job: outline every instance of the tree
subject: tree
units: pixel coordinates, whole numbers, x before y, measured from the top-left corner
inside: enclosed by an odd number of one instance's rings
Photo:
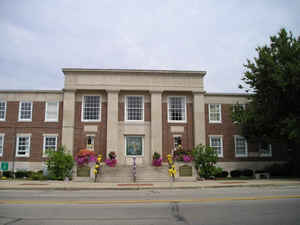
[[[246,110],[241,109],[236,111],[233,115],[233,119],[241,124],[242,130],[246,137],[259,138],[263,137],[268,138],[278,138],[288,140],[295,142],[299,140],[300,136],[300,46],[300,37],[294,38],[292,33],[287,33],[285,29],[281,29],[277,36],[270,36],[271,45],[255,48],[259,56],[252,61],[248,60],[245,66],[246,70],[242,79],[247,87],[239,86],[245,89],[250,95],[251,101]]]
[[[300,42],[300,37],[295,38],[291,32],[287,33],[286,29],[281,29],[277,35],[270,37],[270,44],[265,46],[256,48],[258,55],[253,61],[247,60],[247,64],[244,65],[246,70],[242,79],[246,85],[239,88],[245,89],[247,93],[250,93],[250,102],[246,109],[240,108],[233,113],[233,120],[240,123],[243,135],[248,139],[263,140],[272,140],[276,139],[281,141],[293,143],[294,148],[299,145],[300,135]]]
[[[71,178],[72,174],[72,169],[74,165],[74,161],[72,156],[71,155],[66,153],[64,147],[60,147],[56,150],[58,151],[51,150],[47,151],[47,155],[48,157],[46,162],[49,173],[49,177],[52,179],[63,180],[67,177]]]

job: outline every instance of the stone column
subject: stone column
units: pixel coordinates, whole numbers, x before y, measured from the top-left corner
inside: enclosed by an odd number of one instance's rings
[[[75,91],[64,91],[63,106],[63,118],[62,137],[62,145],[66,147],[67,151],[71,154],[73,154],[74,140],[74,133],[75,113]]]
[[[205,145],[206,143],[206,139],[205,120],[205,112],[204,93],[202,92],[193,92],[193,103],[194,111],[193,109],[194,125],[194,146],[198,146],[196,145],[201,144]]]
[[[120,156],[120,154],[118,154],[119,148],[119,144],[120,140],[119,140],[118,111],[118,107],[119,103],[118,102],[119,90],[107,90],[107,157],[108,157],[109,152],[114,151]]]
[[[152,93],[151,91],[151,158],[154,152],[158,152],[162,157],[162,92],[157,91],[153,91]]]

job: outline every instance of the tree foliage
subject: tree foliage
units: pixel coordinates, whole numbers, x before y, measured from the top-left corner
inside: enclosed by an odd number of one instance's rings
[[[72,156],[71,155],[66,153],[64,147],[59,147],[56,151],[52,150],[48,151],[47,152],[48,157],[46,162],[49,174],[49,177],[52,179],[59,180],[63,180],[67,177],[71,177],[72,173],[72,169],[74,165],[74,161]]]
[[[201,145],[196,146],[192,151],[193,156],[195,164],[195,166],[201,177],[208,178],[215,175],[216,168],[215,166],[218,159],[217,152],[212,148],[208,146],[206,146],[199,144]]]
[[[255,48],[259,56],[250,61],[249,59],[245,65],[246,70],[242,79],[246,83],[244,87],[240,85],[240,88],[245,89],[250,95],[250,102],[246,109],[241,108],[233,112],[233,120],[239,122],[241,125],[243,135],[248,138],[263,139],[274,139],[274,138],[296,142],[300,139],[300,48],[300,37],[295,38],[292,33],[287,33],[286,29],[281,29],[277,35],[270,37],[270,44],[265,46]]]

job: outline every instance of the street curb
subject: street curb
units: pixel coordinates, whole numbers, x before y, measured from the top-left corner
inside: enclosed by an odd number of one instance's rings
[[[295,185],[299,186],[300,185],[299,181],[298,183],[294,183],[274,184],[256,184],[234,185],[214,185],[198,186],[194,186],[164,187],[154,187],[156,186],[146,187],[52,187],[42,186],[44,187],[33,186],[29,186],[23,187],[25,186],[11,187],[0,187],[0,190],[63,190],[67,191],[68,190],[72,191],[87,190],[150,190],[154,189],[159,190],[165,190],[170,189],[168,190],[185,189],[197,189],[218,188],[231,188],[252,187],[271,187],[288,186]]]

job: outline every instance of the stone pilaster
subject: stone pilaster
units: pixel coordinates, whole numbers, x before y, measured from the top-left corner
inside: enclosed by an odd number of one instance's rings
[[[119,156],[118,152],[120,139],[119,141],[120,134],[119,136],[118,116],[118,103],[119,91],[117,90],[107,90],[107,157],[110,151],[115,151]]]
[[[158,92],[155,91],[151,92],[151,158],[154,152],[158,152],[162,157],[162,92]]]
[[[196,145],[201,144],[205,145],[206,143],[206,139],[205,120],[205,110],[204,97],[204,93],[202,92],[193,92],[193,104],[194,110],[193,108],[194,126],[194,146],[198,146]]]
[[[66,147],[67,151],[71,154],[73,154],[74,140],[74,132],[75,112],[75,91],[66,91],[64,92],[63,103],[63,119],[62,138],[62,145]]]

